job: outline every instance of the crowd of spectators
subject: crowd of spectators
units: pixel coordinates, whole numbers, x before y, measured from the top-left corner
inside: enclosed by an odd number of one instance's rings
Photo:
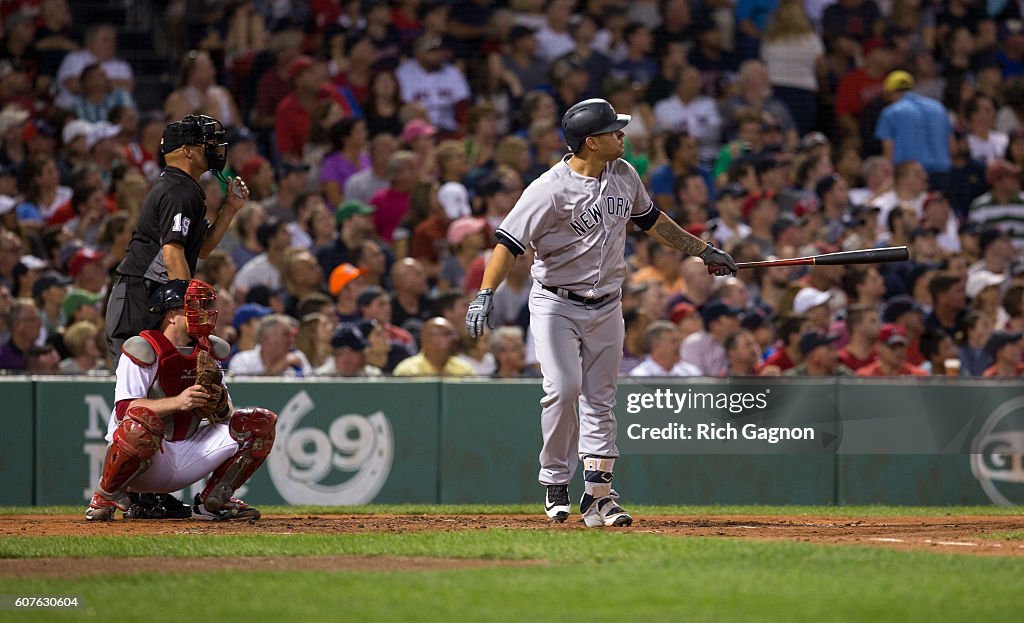
[[[526,185],[566,155],[558,121],[581,98],[604,97],[633,120],[626,128],[626,158],[643,177],[657,206],[687,229],[746,261],[893,245],[909,246],[910,261],[876,266],[767,268],[712,278],[702,263],[631,232],[627,247],[629,274],[622,292],[625,332],[622,376],[844,375],[1020,376],[1024,319],[1024,24],[1020,2],[968,0],[507,0],[224,0],[148,2],[168,65],[177,72],[160,107],[139,109],[154,94],[137,90],[133,49],[119,49],[117,25],[74,22],[68,0],[8,0],[0,5],[0,366],[14,373],[109,373],[102,316],[111,274],[123,257],[143,198],[161,169],[156,156],[165,123],[191,113],[213,115],[228,128],[227,176],[242,175],[252,192],[223,243],[197,270],[219,292],[217,333],[235,347],[227,368],[232,375],[313,376],[535,376],[534,344],[525,307],[532,283],[528,252],[494,296],[496,328],[479,340],[468,339],[463,322],[498,226]],[[223,203],[224,185],[212,175],[202,183],[211,222]]]

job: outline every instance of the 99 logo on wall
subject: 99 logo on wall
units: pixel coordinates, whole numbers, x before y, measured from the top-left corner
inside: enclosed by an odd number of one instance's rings
[[[1004,402],[989,415],[977,436],[973,440],[971,451],[971,471],[990,500],[998,505],[1015,505],[1024,503],[1024,395]]]
[[[302,426],[303,419],[317,407],[307,391],[301,391],[291,398],[279,414],[275,446],[267,461],[269,475],[280,496],[289,504],[330,505],[352,505],[365,504],[374,500],[390,474],[394,452],[394,441],[391,426],[383,412],[379,411],[366,416],[359,414],[343,414],[335,417],[327,427]]]

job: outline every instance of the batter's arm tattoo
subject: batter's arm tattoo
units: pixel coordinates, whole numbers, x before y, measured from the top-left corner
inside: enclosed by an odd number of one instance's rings
[[[666,215],[662,213],[654,227],[646,232],[663,245],[680,250],[691,256],[697,256],[707,248],[707,243],[684,230]]]

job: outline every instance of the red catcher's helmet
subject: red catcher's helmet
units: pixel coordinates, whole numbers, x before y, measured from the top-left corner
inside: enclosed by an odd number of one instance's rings
[[[198,279],[193,279],[189,283],[185,296],[186,325],[188,334],[196,338],[208,338],[217,323],[218,312],[214,307],[218,296],[212,286]]]

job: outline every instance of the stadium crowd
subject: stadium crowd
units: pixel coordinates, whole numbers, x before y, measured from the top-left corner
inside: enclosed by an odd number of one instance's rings
[[[883,246],[909,246],[911,261],[880,265],[742,270],[734,277],[711,277],[703,263],[633,234],[627,244],[630,272],[622,292],[625,327],[622,376],[861,375],[1021,376],[1024,321],[1024,2],[977,0],[546,0],[174,0],[151,3],[168,65],[178,72],[159,108],[141,109],[131,49],[118,49],[118,27],[104,23],[74,23],[67,0],[7,0],[0,6],[0,368],[10,373],[109,374],[102,317],[111,274],[124,256],[142,200],[160,170],[156,156],[165,124],[189,114],[210,114],[228,127],[227,175],[244,177],[252,193],[220,246],[201,265],[197,275],[219,292],[217,333],[235,347],[227,369],[236,376],[537,376],[525,305],[532,282],[529,256],[519,260],[494,297],[496,328],[479,340],[468,339],[463,322],[499,224],[527,185],[566,154],[558,122],[569,105],[600,96],[631,117],[625,157],[643,177],[657,206],[689,231],[726,249],[738,262]],[[202,182],[210,222],[220,209],[226,187],[212,174]]]

